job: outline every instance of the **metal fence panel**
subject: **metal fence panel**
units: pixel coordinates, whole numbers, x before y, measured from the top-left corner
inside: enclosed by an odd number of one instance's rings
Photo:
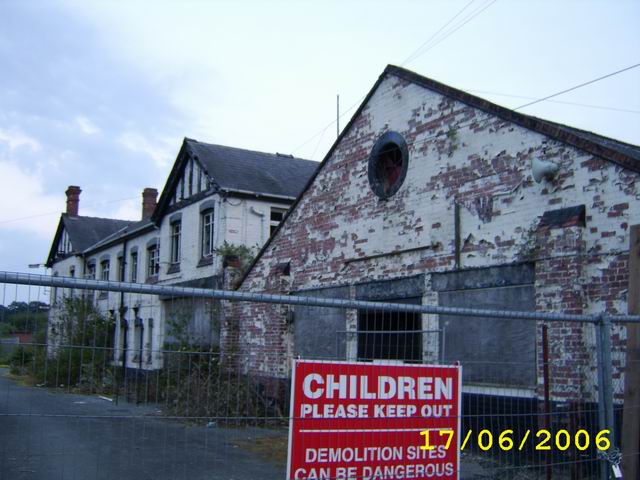
[[[622,419],[625,355],[618,337],[624,337],[624,322],[640,320],[630,316],[594,316],[430,306],[415,303],[367,302],[323,296],[282,296],[52,278],[0,273],[4,305],[26,303],[21,313],[3,311],[2,323],[17,326],[20,343],[0,360],[0,458],[0,478],[204,478],[263,479],[285,478],[288,424],[296,412],[289,412],[289,377],[292,358],[437,364],[459,361],[467,375],[463,381],[461,478],[542,479],[609,478]],[[456,347],[454,336],[474,333],[451,325],[461,318],[481,324],[486,319],[528,324],[530,331],[523,350],[536,352],[533,356],[487,344],[466,358]],[[234,334],[242,348],[229,348],[229,319],[228,299],[264,315],[278,315],[284,323],[285,333],[266,331],[258,323]],[[57,289],[58,303],[45,313],[35,302],[44,286]],[[596,447],[605,438],[613,445],[603,453]],[[533,372],[527,382],[518,381],[521,371]],[[301,349],[288,348],[292,338],[300,340]],[[317,336],[304,336],[308,325]],[[597,435],[607,428],[611,435]],[[416,434],[416,446],[423,442]]]

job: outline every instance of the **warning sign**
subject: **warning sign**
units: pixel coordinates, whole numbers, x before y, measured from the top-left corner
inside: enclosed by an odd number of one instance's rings
[[[461,374],[460,366],[377,364],[358,362],[335,362],[295,360],[292,382],[291,417],[289,436],[288,479],[348,479],[361,480],[424,479],[458,479],[459,453]],[[429,449],[420,448],[426,446],[424,430],[429,430]],[[449,435],[438,435],[441,431]]]

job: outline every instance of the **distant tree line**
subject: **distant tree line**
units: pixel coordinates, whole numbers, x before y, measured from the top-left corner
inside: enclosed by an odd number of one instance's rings
[[[46,327],[47,317],[47,313],[49,309],[49,305],[43,302],[37,301],[23,302],[19,301],[15,301],[8,305],[0,305],[0,336],[9,335],[16,333],[33,333]]]

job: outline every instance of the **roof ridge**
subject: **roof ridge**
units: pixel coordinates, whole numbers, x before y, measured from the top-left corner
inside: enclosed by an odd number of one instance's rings
[[[61,214],[64,218],[71,219],[84,219],[103,220],[116,221],[123,222],[127,222],[134,223],[138,221],[136,220],[130,220],[113,218],[103,217],[98,217],[82,215],[77,215],[71,216],[65,213]]]
[[[536,119],[540,121],[550,123],[562,128],[566,128],[580,132],[586,134],[601,138],[605,140],[610,140],[628,147],[635,148],[640,148],[640,146],[614,137],[610,137],[593,131],[581,128],[547,119],[531,115],[527,115],[528,117]]]
[[[219,144],[200,141],[189,137],[185,137],[185,141],[190,141],[198,143],[202,145],[224,148],[241,152],[248,152],[271,156],[275,158],[285,158],[304,161],[308,162],[319,163],[319,162],[312,160],[294,156],[293,154],[288,154],[277,152],[274,153],[257,150],[250,149],[231,146]]]

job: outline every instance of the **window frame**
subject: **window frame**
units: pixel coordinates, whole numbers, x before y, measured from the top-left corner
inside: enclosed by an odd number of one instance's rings
[[[285,218],[288,211],[288,209],[283,207],[271,206],[270,208],[269,231],[269,236],[272,236],[276,230]],[[281,214],[280,220],[273,220],[274,213]]]
[[[214,239],[215,211],[213,207],[202,211],[201,214],[201,224],[200,247],[201,258],[209,258],[213,256],[214,250]],[[209,216],[210,222],[205,221]],[[207,236],[207,227],[210,230]],[[207,242],[209,248],[206,250]]]
[[[130,253],[130,279],[131,283],[137,283],[138,275],[138,253],[139,252],[135,251]]]
[[[97,271],[96,264],[95,260],[91,261],[92,262],[87,263],[87,271],[85,275],[85,278],[93,280],[95,280]]]
[[[147,263],[146,267],[147,279],[157,278],[160,268],[160,249],[158,243],[153,243],[147,247]]]
[[[394,131],[388,131],[379,137],[373,147],[369,156],[368,165],[368,178],[371,190],[381,200],[387,200],[398,192],[404,183],[408,168],[409,161],[408,148],[403,136],[399,133]],[[393,183],[389,185],[385,185],[385,178],[382,178],[381,169],[383,167],[382,162],[388,158],[388,154],[393,150],[394,155],[399,155],[401,163],[399,172]]]
[[[117,260],[117,281],[125,281],[126,277],[125,276],[125,262],[124,255],[118,255]]]
[[[181,234],[182,236],[181,220],[179,219],[174,221],[170,225],[170,264],[175,265],[179,264],[181,260]]]
[[[106,281],[110,281],[109,275],[110,277],[110,259],[104,259],[100,261],[100,280]],[[105,276],[105,271],[106,273],[106,279]]]

